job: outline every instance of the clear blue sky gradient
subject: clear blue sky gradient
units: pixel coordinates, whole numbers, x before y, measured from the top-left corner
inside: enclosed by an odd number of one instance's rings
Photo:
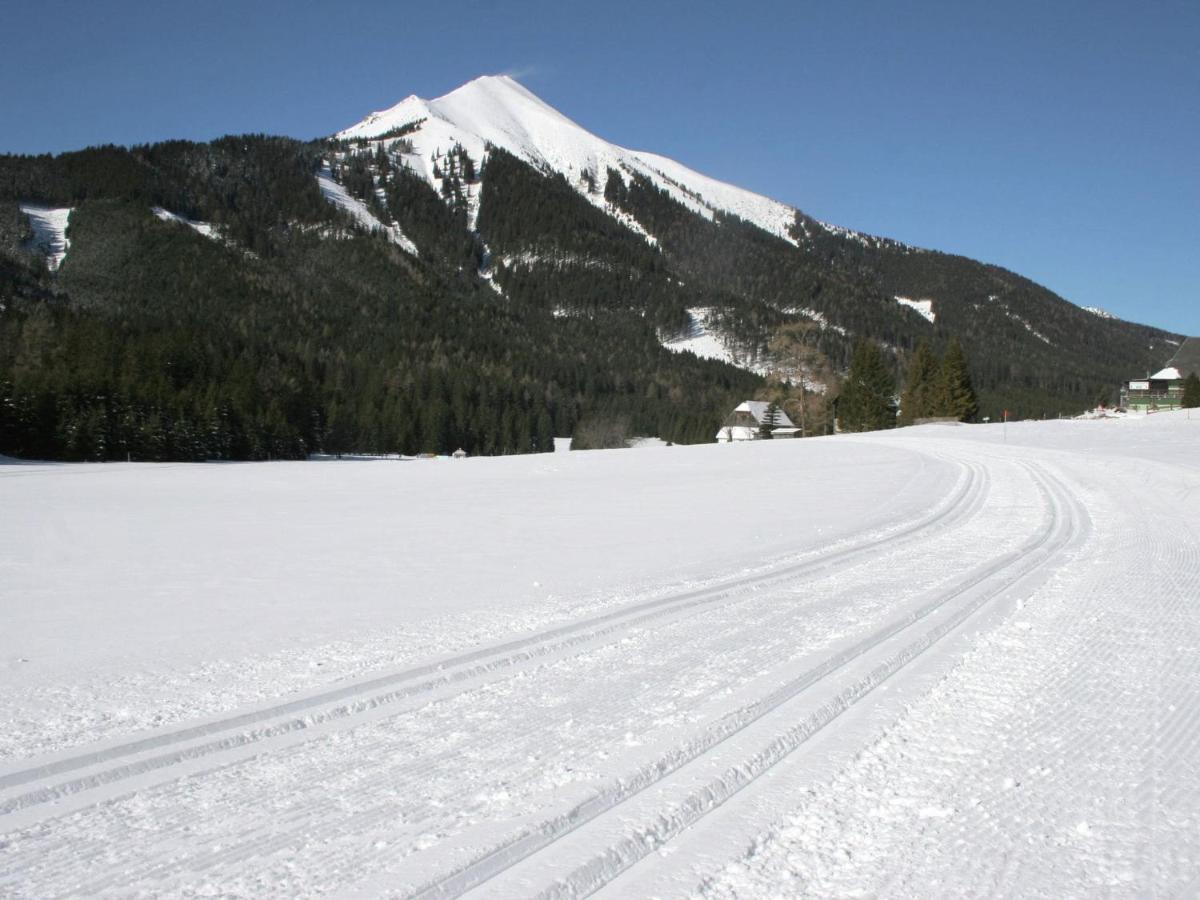
[[[251,131],[310,137],[331,133],[410,94],[435,97],[480,74],[507,72],[583,126],[618,144],[665,154],[711,176],[772,196],[825,221],[1003,265],[1046,285],[1075,303],[1103,307],[1125,318],[1200,336],[1200,2],[931,2],[922,4],[771,2],[590,3],[465,0],[449,4],[398,2],[161,2],[45,0],[6,4],[0,44],[0,152],[55,152],[106,142],[128,144],[178,137],[200,139]]]

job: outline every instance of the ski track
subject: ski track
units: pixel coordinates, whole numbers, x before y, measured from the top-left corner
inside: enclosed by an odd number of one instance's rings
[[[709,873],[696,892],[704,896],[994,896],[1021,893],[1042,896],[1193,896],[1200,857],[1200,720],[1194,702],[1200,688],[1195,662],[1200,633],[1194,600],[1200,593],[1200,546],[1194,526],[1169,504],[1156,501],[1154,487],[1130,477],[1127,467],[1113,465],[1077,490],[1100,527],[1086,557],[1106,564],[1068,567],[1058,572],[1039,597],[982,638],[929,693],[905,710],[831,778],[795,791],[804,800],[746,847],[741,857]],[[1122,488],[1122,506],[1113,504],[1113,485]],[[1139,561],[1136,571],[1120,571],[1130,558]],[[1143,589],[1130,592],[1131,576]],[[1180,540],[1162,539],[1173,529]]]
[[[106,747],[135,732],[154,730],[161,736],[185,723],[212,725],[232,712],[276,706],[285,695],[312,696],[315,683],[353,684],[424,661],[450,662],[463,652],[500,643],[504,637],[544,632],[557,624],[588,621],[599,612],[767,574],[815,557],[811,544],[805,551],[738,563],[718,577],[710,566],[706,576],[688,573],[675,583],[614,584],[581,596],[550,594],[544,602],[486,606],[464,614],[449,614],[431,623],[351,633],[337,642],[281,651],[270,655],[219,657],[192,668],[118,669],[114,676],[29,686],[25,691],[0,691],[0,718],[11,726],[0,732],[0,773],[26,767],[15,761],[19,756],[58,760],[62,752],[78,746]],[[859,532],[844,533],[825,550],[832,552],[907,528],[916,512],[944,490],[954,464],[927,465],[921,455],[910,456],[919,465],[890,491],[902,513],[880,516]],[[66,466],[15,468],[0,468],[3,477],[39,480],[96,476],[103,469]],[[153,472],[187,477],[189,467],[156,463]]]
[[[977,467],[964,467],[960,482],[947,499],[924,518],[895,526],[878,535],[812,555],[812,559],[706,590],[653,600],[505,645],[473,652],[456,660],[440,661],[400,675],[347,686],[308,700],[291,701],[279,709],[261,710],[84,754],[76,754],[7,773],[0,784],[0,808],[11,823],[43,822],[44,816],[62,816],[64,802],[83,808],[72,816],[84,817],[91,808],[104,814],[121,809],[120,801],[132,789],[140,790],[127,799],[144,802],[155,793],[147,784],[148,775],[168,783],[162,795],[170,798],[178,787],[170,781],[181,774],[201,775],[210,756],[218,763],[210,781],[232,780],[228,788],[253,807],[272,811],[263,827],[266,832],[278,832],[278,785],[274,780],[285,760],[295,759],[302,766],[308,763],[306,741],[321,722],[358,712],[359,718],[386,702],[456,680],[468,681],[475,675],[505,675],[517,661],[537,660],[565,643],[586,645],[602,639],[595,656],[582,658],[610,666],[610,672],[622,673],[621,660],[630,650],[628,632],[633,629],[648,644],[654,635],[647,621],[664,617],[667,623],[679,620],[679,614],[707,604],[744,606],[750,599],[770,605],[774,596],[762,588],[808,574],[835,578],[839,568],[876,561],[881,547],[925,540],[930,532],[948,530],[977,511],[985,495],[987,478]],[[396,794],[427,787],[430,777],[440,778],[452,787],[458,780],[447,760],[429,751],[440,741],[454,745],[465,722],[470,721],[484,747],[471,762],[486,762],[489,749],[508,754],[501,740],[508,719],[502,715],[479,716],[473,710],[488,707],[477,693],[452,696],[442,706],[447,722],[427,725],[433,735],[409,743],[407,751],[417,769],[397,787]],[[292,740],[291,746],[272,746],[273,756],[251,757],[248,765],[266,764],[261,795],[247,789],[245,772],[226,766],[229,751],[280,738]],[[389,746],[383,757],[393,763],[404,749],[395,747],[391,731],[381,737],[367,726],[350,733],[363,744],[354,755],[374,759],[383,743]],[[681,698],[691,697],[700,702],[721,685],[718,679],[681,671],[675,673]],[[313,776],[312,783],[326,786],[346,779],[340,757],[344,737],[338,733],[330,741],[335,753],[329,770]],[[510,678],[483,685],[484,699],[502,710],[512,703]],[[431,675],[431,680],[399,688],[383,698],[369,694],[389,680],[407,681]],[[719,643],[724,632],[712,632],[710,623],[689,615],[680,620]],[[271,844],[257,834],[242,844],[244,851],[260,856]],[[471,798],[451,796],[437,800],[440,806],[462,805],[468,815],[472,810]],[[341,790],[332,805],[345,809],[357,794]],[[290,715],[273,727],[238,728],[258,724],[283,712]],[[589,705],[595,728],[609,720],[595,703]],[[617,720],[626,701],[617,693],[608,693]],[[701,671],[710,660],[693,648],[692,662]],[[580,691],[596,673],[584,670],[575,689]],[[669,660],[660,658],[656,667],[666,675],[674,669]],[[312,708],[334,699],[352,701],[317,711]],[[368,778],[361,793],[376,794],[379,784]],[[233,729],[233,734],[204,742],[212,732]],[[183,743],[187,746],[147,758],[168,745]],[[409,711],[429,718],[429,710],[418,704]],[[793,619],[795,609],[785,609],[774,618]],[[470,667],[455,679],[454,663]],[[489,720],[500,727],[495,734],[485,728]],[[658,689],[652,679],[644,684],[651,694]],[[310,814],[300,818],[301,827],[311,826]],[[185,768],[192,761],[200,764],[196,772]],[[535,688],[541,681],[530,678],[525,682]],[[212,864],[222,866],[226,851]],[[835,610],[830,619],[836,624],[840,614]],[[682,640],[677,646],[686,650],[690,644]],[[566,688],[561,695],[568,698],[574,691]],[[744,620],[742,630],[756,620]],[[356,816],[358,820],[372,818],[370,814]],[[491,662],[475,665],[491,655]],[[128,849],[140,855],[142,847]],[[199,738],[203,743],[186,745]]]
[[[1057,536],[1062,547],[1073,537],[1073,529],[1062,527],[1061,501],[1052,497],[1049,524],[1021,546],[985,563],[961,581],[938,587],[919,607],[789,682],[771,694],[727,715],[698,740],[617,783],[608,793],[592,799],[418,893],[422,897],[455,896],[549,846],[590,821],[621,807],[619,829],[630,832],[598,854],[591,839],[585,841],[591,856],[538,894],[545,897],[585,895],[592,893],[738,793],[918,657],[985,604],[1054,555],[1042,549]],[[800,695],[864,659],[871,660],[869,672],[850,678],[844,687],[805,718],[799,711],[789,715],[790,724],[764,747],[713,776],[706,774],[700,783],[664,804],[664,796],[657,796],[644,824],[630,830],[635,814],[620,806],[684,767],[706,761],[704,756]],[[914,640],[874,664],[873,653],[890,649],[893,638],[916,632]],[[503,897],[519,887],[505,883],[490,887],[489,894]],[[927,620],[947,611],[938,625],[929,629]],[[946,607],[965,596],[969,600],[956,609]]]
[[[80,754],[67,755],[16,771],[0,772],[0,791],[103,764],[118,762],[117,766],[73,780],[7,797],[0,792],[0,814],[200,756],[248,744],[369,710],[482,674],[501,671],[547,655],[699,606],[736,599],[739,591],[762,589],[776,582],[823,571],[877,552],[881,546],[917,537],[933,527],[949,527],[982,496],[978,471],[969,468],[953,498],[926,517],[845,546],[812,553],[812,558],[709,587],[637,603],[537,634],[390,674],[347,684],[294,700]],[[183,748],[148,759],[143,755],[165,748]],[[233,733],[196,746],[193,741],[228,732]]]
[[[1095,462],[1083,470],[1067,455],[928,439],[919,451],[959,465],[959,481],[923,515],[727,581],[605,609],[543,631],[187,725],[12,763],[0,771],[0,894],[33,897],[149,893],[288,895],[328,892],[416,897],[639,895],[774,896],[1170,895],[1187,888],[1200,864],[1200,669],[1200,542],[1171,465],[1129,473],[1127,460]],[[1098,561],[1131,559],[1142,567],[1119,577]],[[1116,503],[1113,484],[1136,493],[1136,503]],[[1145,582],[1130,616],[1130,576]]]

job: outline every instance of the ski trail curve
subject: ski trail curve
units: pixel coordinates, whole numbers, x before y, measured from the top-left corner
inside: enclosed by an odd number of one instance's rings
[[[1018,550],[1005,554],[970,574],[917,609],[786,684],[767,697],[728,714],[697,737],[562,814],[549,819],[447,875],[418,889],[412,896],[424,900],[457,896],[482,884],[548,848],[576,830],[611,812],[683,767],[693,763],[800,694],[859,660],[959,600],[964,601],[934,626],[879,662],[867,676],[842,689],[837,696],[741,765],[728,770],[628,839],[607,849],[548,888],[544,896],[574,896],[590,893],[738,792],[956,628],[988,602],[1033,575],[1080,536],[1086,521],[1059,481],[1031,466],[1032,475],[1041,487],[1049,513],[1046,524]]]

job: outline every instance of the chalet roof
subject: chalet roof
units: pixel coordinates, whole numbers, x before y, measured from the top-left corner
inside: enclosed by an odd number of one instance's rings
[[[1176,378],[1184,378],[1193,373],[1200,375],[1200,338],[1187,338],[1179,348],[1175,355],[1167,364],[1167,369],[1174,369],[1177,373]],[[1161,377],[1156,374],[1155,378]]]
[[[761,424],[765,421],[767,410],[770,405],[767,401],[745,401],[735,408],[734,412],[749,412],[757,423]],[[774,426],[782,428],[793,428],[794,424],[782,409],[777,406]]]

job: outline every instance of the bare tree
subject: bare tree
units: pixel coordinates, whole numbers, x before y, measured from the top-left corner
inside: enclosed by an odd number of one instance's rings
[[[777,329],[768,346],[774,364],[768,379],[777,383],[776,392],[785,395],[785,408],[796,416],[803,436],[808,436],[816,411],[812,408],[814,399],[818,401],[823,410],[827,394],[836,384],[836,375],[829,360],[819,347],[821,328],[816,322],[800,321],[786,324]]]

